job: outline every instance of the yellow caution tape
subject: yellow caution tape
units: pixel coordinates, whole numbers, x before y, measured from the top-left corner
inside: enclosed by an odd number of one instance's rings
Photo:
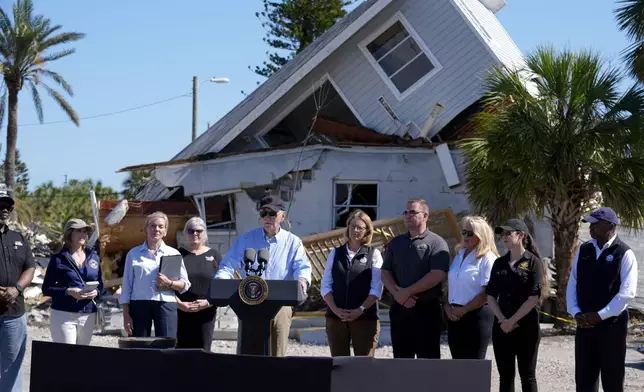
[[[540,313],[553,318],[557,320],[571,324],[576,324],[576,322],[575,321],[571,319],[567,319],[561,318],[545,312],[541,311],[538,312]]]

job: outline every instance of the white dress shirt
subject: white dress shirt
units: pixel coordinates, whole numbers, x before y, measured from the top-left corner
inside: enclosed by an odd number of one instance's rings
[[[619,291],[608,304],[602,309],[598,313],[602,320],[612,317],[619,316],[623,311],[627,309],[629,301],[633,299],[636,295],[636,291],[638,275],[637,261],[633,251],[630,249],[622,256],[620,273],[621,283]],[[577,291],[577,267],[579,255],[579,247],[574,258],[567,288],[566,296],[568,313],[573,317],[582,310],[578,306]],[[594,246],[597,260],[603,251],[611,246],[618,235],[615,235],[600,249],[595,238],[587,242]]]
[[[490,279],[492,267],[497,257],[494,253],[490,252],[477,259],[475,252],[471,251],[465,258],[465,249],[461,249],[457,254],[450,266],[448,274],[448,298],[450,304],[456,304],[464,306],[483,291],[482,287],[487,285]]]
[[[383,291],[383,285],[381,279],[381,269],[383,262],[382,255],[378,249],[374,249],[372,256],[372,275],[371,286],[369,294],[380,298]],[[335,256],[335,249],[332,249],[327,259],[324,274],[321,283],[321,293],[322,297],[333,291],[332,288],[333,284],[332,269]],[[350,250],[346,244],[349,258],[353,259],[357,253]]]
[[[170,289],[164,290],[159,290],[156,282],[158,274],[161,257],[166,256],[180,255],[179,251],[163,243],[159,248],[155,256],[148,248],[146,243],[131,249],[127,254],[124,268],[122,292],[118,301],[122,304],[128,304],[132,301],[141,300],[150,300],[164,302],[176,302],[175,291]],[[185,293],[190,288],[190,284],[185,266],[182,261],[179,278],[185,285],[181,293]]]

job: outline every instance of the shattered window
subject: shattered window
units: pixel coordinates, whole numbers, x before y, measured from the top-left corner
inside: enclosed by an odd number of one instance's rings
[[[368,184],[362,183],[358,184],[346,183],[335,183],[333,212],[334,214],[334,228],[346,227],[346,221],[350,213],[356,209],[360,209],[369,215],[372,220],[377,220],[378,212],[378,184],[374,183]]]
[[[206,224],[208,229],[235,229],[236,225],[235,218],[235,197],[231,194],[224,195],[208,196],[203,201],[206,213]]]

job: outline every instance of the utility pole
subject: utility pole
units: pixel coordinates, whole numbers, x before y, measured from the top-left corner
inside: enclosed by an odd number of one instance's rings
[[[193,97],[192,120],[192,141],[194,141],[197,137],[197,100],[198,82],[198,78],[197,76],[193,76],[193,94],[192,92]]]

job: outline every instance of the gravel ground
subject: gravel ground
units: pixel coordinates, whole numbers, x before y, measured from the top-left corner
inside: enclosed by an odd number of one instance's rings
[[[552,336],[542,338],[540,347],[537,371],[538,384],[540,392],[552,392],[575,391],[574,376],[574,336]],[[625,392],[635,392],[644,390],[644,355],[632,349],[628,349],[626,360],[626,373]],[[305,345],[291,340],[287,355],[294,356],[330,356],[328,346]],[[30,374],[31,340],[51,341],[49,330],[35,327],[29,327],[29,342],[25,366],[25,391],[28,391]],[[213,351],[219,353],[235,353],[236,341],[214,341],[212,347]],[[108,347],[117,347],[118,338],[110,336],[93,336],[92,345]],[[376,357],[387,358],[393,358],[392,346],[384,346],[377,349]],[[492,363],[492,391],[498,391],[498,376],[495,363]],[[441,348],[442,358],[450,358],[449,350],[445,340]],[[494,360],[491,345],[487,355],[488,359]],[[517,372],[516,389],[521,390]]]

